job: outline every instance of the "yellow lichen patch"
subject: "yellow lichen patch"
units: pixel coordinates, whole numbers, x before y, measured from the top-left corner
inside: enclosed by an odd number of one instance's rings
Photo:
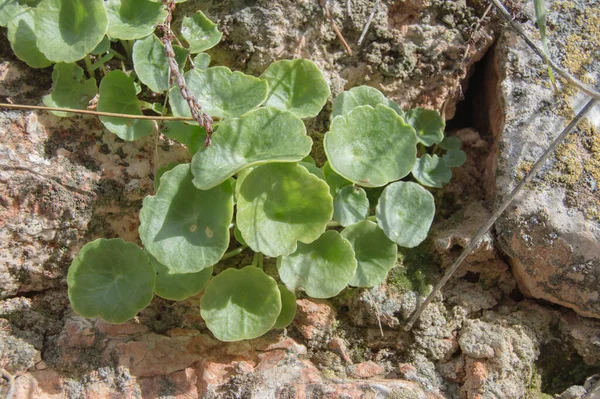
[[[583,172],[583,167],[578,156],[578,147],[571,137],[568,142],[559,146],[556,151],[557,162],[556,166],[561,173],[558,177],[559,182],[572,187],[578,182]]]
[[[531,169],[533,165],[533,162],[521,162],[518,166],[516,170],[516,178],[517,182],[519,182],[528,174]]]

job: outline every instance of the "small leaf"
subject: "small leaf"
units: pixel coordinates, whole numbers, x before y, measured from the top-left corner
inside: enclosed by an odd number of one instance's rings
[[[172,170],[172,169],[180,164],[180,163],[176,162],[172,162],[168,164],[157,169],[156,174],[155,173],[153,184],[155,191],[159,188],[160,184],[160,180],[163,174],[168,171]]]
[[[461,142],[460,138],[459,138],[455,136],[450,136],[452,137],[445,137],[442,141],[439,146],[443,149],[446,150],[460,150],[462,146],[462,142]]]
[[[238,243],[244,246],[247,246],[247,244],[244,239],[236,224],[236,226],[234,228],[234,236]]]
[[[239,72],[233,72],[227,67],[212,67],[205,70],[195,69],[186,72],[184,76],[188,87],[203,107],[203,111],[209,115],[223,118],[240,116],[262,104],[267,97],[267,83],[259,79]],[[175,116],[190,116],[190,111],[186,102],[179,92],[179,88],[175,87],[169,91],[169,101]]]
[[[69,299],[75,312],[85,317],[100,317],[109,323],[120,324],[136,316],[138,312],[149,304],[153,295],[152,290],[155,283],[155,273],[145,252],[136,245],[121,239],[98,239],[87,244],[82,248],[69,267],[67,278]]]
[[[142,39],[136,41],[133,46],[132,58],[134,63],[134,69],[139,79],[153,91],[159,93],[166,91],[172,86],[169,83],[169,66],[164,47],[159,38],[154,35],[150,35]],[[173,48],[180,72],[183,72],[183,68],[187,55],[187,51],[181,47],[177,46],[173,46]]]
[[[340,190],[344,187],[352,184],[352,182],[346,179],[335,172],[331,167],[329,161],[326,161],[322,168],[322,170],[325,180],[330,188],[330,193],[333,198],[335,198]]]
[[[406,114],[406,122],[413,126],[416,131],[418,141],[426,146],[430,146],[434,144],[439,143],[443,140],[444,136],[443,132],[445,127],[445,123],[438,112],[421,108],[415,108],[410,110]]]
[[[296,297],[293,292],[292,292],[283,285],[279,284],[278,286],[280,293],[282,304],[282,309],[274,326],[273,325],[273,329],[279,329],[284,328],[290,325],[294,319],[296,312],[297,307],[296,302]]]
[[[197,273],[175,274],[171,274],[166,266],[156,260],[151,254],[147,254],[156,273],[156,282],[154,288],[154,292],[161,297],[169,300],[182,301],[201,292],[212,277],[213,267],[208,267]]]
[[[230,180],[208,191],[198,190],[193,184],[189,164],[181,164],[164,174],[161,179],[160,186],[155,196],[146,196],[140,214],[140,224],[139,231],[141,240],[147,250],[173,273],[194,273],[216,264],[228,248],[230,235],[228,227],[231,222],[233,214],[233,188]]]
[[[309,118],[317,116],[327,101],[330,95],[329,86],[318,67],[311,61],[304,59],[297,59],[293,60],[283,60],[272,63],[259,78],[268,82],[269,92],[267,99],[264,105],[289,111],[301,118]]]
[[[192,171],[196,187],[205,190],[215,186],[247,167],[270,162],[290,162],[299,161],[311,152],[312,140],[306,134],[304,123],[292,113],[272,108],[259,108],[246,114],[239,118],[228,119],[220,123],[219,127],[212,136],[212,144],[207,147],[201,147],[192,160]]]
[[[379,200],[376,210],[377,221],[387,237],[401,246],[409,248],[415,247],[426,238],[435,214],[434,196],[417,183],[409,182],[395,182],[385,188]]]
[[[298,164],[303,167],[307,169],[310,173],[316,176],[321,180],[325,180],[322,170],[317,167],[314,163],[304,162],[299,162]]]
[[[37,47],[50,61],[70,63],[80,60],[93,50],[103,40],[108,24],[108,20],[103,0],[42,0],[37,7],[35,15],[35,31],[37,38]]]
[[[347,186],[339,191],[334,201],[334,210],[333,219],[340,223],[344,227],[357,223],[367,218],[369,210],[369,202],[365,191],[361,187]]]
[[[400,107],[392,101],[385,97],[385,95],[375,88],[368,86],[359,86],[343,92],[334,99],[333,106],[331,117],[330,116],[332,122],[335,117],[342,115],[346,115],[352,111],[355,108],[360,106],[369,105],[374,108],[379,104],[385,105],[395,110],[399,116],[404,117],[404,113]]]
[[[163,126],[161,133],[170,138],[179,142],[187,147],[188,151],[192,157],[201,147],[202,149],[206,136],[206,132],[204,128],[197,125],[192,125],[177,121],[168,121]]]
[[[210,65],[211,59],[210,55],[209,55],[205,53],[198,53],[193,59],[193,63],[196,68],[203,70],[207,69]]]
[[[330,298],[339,294],[347,285],[354,275],[357,265],[352,247],[349,241],[341,236],[337,231],[327,231],[316,240],[308,244],[299,243],[296,251],[291,255],[278,258],[277,265],[281,279],[290,290],[301,288],[310,296],[316,298]]]
[[[106,36],[104,36],[102,40],[90,53],[90,54],[95,55],[100,55],[106,53],[110,48],[110,43],[111,45],[110,39]]]
[[[100,83],[99,94],[99,98],[97,107],[98,111],[125,114],[138,115],[142,115],[141,109],[136,96],[136,92],[133,80],[120,70],[115,70],[106,74]],[[100,119],[108,130],[124,140],[131,141],[150,135],[153,131],[153,125],[151,121],[101,116]]]
[[[35,8],[23,8],[23,12],[15,15],[8,23],[8,28],[7,37],[14,52],[17,57],[28,65],[33,68],[43,68],[48,66],[52,63],[39,50],[36,43],[35,26]]]
[[[326,183],[310,173],[304,168],[296,164],[272,163],[257,167],[244,178],[239,191],[237,206],[237,225],[248,245],[256,252],[261,252],[268,256],[288,255],[296,250],[297,241],[308,243],[318,238],[324,231],[333,214],[333,203]]]
[[[76,109],[86,109],[90,101],[98,91],[95,78],[84,79],[84,70],[75,64],[56,63],[52,74],[53,88],[50,94],[43,97],[43,103],[49,107],[54,107]],[[71,116],[71,113],[54,111],[52,113],[59,117]]]
[[[379,104],[374,108],[368,105],[355,108],[345,116],[336,117],[331,124],[330,131],[325,135],[324,146],[327,157],[333,170],[345,178],[361,186],[372,187],[382,186],[392,181],[398,180],[406,176],[411,171],[416,160],[416,145],[417,141],[414,129],[405,123],[403,119],[389,107]]]
[[[200,10],[191,17],[184,17],[181,30],[181,35],[189,45],[189,51],[193,54],[203,52],[213,47],[219,43],[222,37],[222,33],[217,30],[217,25],[210,21]]]
[[[442,157],[446,165],[451,168],[463,166],[462,165],[466,162],[467,156],[465,152],[461,150],[450,150]]]
[[[149,0],[104,0],[109,22],[107,31],[107,35],[113,38],[123,40],[133,40],[141,38],[151,34],[154,30],[156,25],[164,21],[167,15],[167,13],[162,4],[153,2]]]
[[[443,159],[435,155],[424,154],[421,158],[419,158],[412,171],[413,175],[418,182],[425,186],[439,188],[450,181],[452,177],[452,173],[450,169],[446,164]]]
[[[205,321],[207,326],[217,339],[227,342],[256,338],[264,334],[274,326],[282,309],[282,303],[280,293],[276,281],[254,266],[247,266],[242,269],[226,269],[211,280],[207,286],[200,303],[202,317]]]
[[[397,245],[386,237],[383,231],[373,222],[366,220],[348,227],[341,232],[341,235],[350,242],[354,250],[357,263],[357,269],[349,285],[357,287],[373,287],[382,283],[390,270],[394,267],[397,257]]]

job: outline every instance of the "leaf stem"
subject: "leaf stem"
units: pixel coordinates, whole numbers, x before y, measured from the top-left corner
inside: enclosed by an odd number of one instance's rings
[[[128,119],[160,120],[177,121],[194,121],[194,118],[190,117],[155,116],[143,115],[138,115],[104,112],[89,110],[64,108],[58,107],[51,107],[27,105],[0,103],[0,108],[18,109],[27,110],[54,111],[100,116],[117,117]]]
[[[123,47],[127,56],[127,59],[131,59],[132,57],[132,53],[133,41],[127,40],[121,40],[122,47]]]
[[[96,78],[95,74],[95,70],[93,67],[90,55],[88,54],[84,57],[84,61],[88,75],[89,78]]]
[[[331,221],[327,223],[326,227],[328,228],[341,227],[341,224],[335,221]]]
[[[251,265],[252,266],[260,268],[261,270],[264,269],[264,254],[260,253],[261,252],[256,252],[254,255]]]
[[[244,245],[235,249],[225,253],[221,259],[221,261],[226,260],[233,257],[238,255],[245,250],[245,249],[249,247]]]
[[[126,61],[127,60],[125,56],[124,56],[120,53],[117,51],[113,49],[110,49],[108,52],[108,53],[113,55],[116,58],[122,61]]]

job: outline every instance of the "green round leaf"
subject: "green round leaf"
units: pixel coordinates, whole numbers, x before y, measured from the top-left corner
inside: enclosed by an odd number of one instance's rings
[[[108,20],[103,0],[42,0],[37,7],[35,18],[35,31],[37,38],[37,47],[50,61],[71,63],[80,60],[93,50],[102,40],[107,30]]]
[[[228,248],[230,235],[228,228],[233,216],[233,188],[230,180],[208,191],[198,190],[193,184],[189,164],[182,164],[163,174],[156,196],[146,196],[140,214],[140,224],[139,231],[141,240],[147,250],[173,273],[194,273],[216,264]]]
[[[180,164],[180,163],[176,162],[172,162],[168,164],[159,168],[158,169],[154,177],[154,181],[153,184],[155,191],[159,188],[160,184],[160,180],[163,174],[168,171],[172,170],[172,169]]]
[[[7,27],[10,20],[27,9],[27,6],[19,4],[19,0],[0,0],[0,27]]]
[[[210,146],[200,148],[192,160],[192,172],[194,176],[194,184],[201,189],[208,189],[221,183],[246,167],[269,162],[290,162],[299,161],[311,152],[312,140],[306,134],[304,123],[292,113],[272,108],[260,108],[246,114],[239,118],[228,119],[220,123],[219,127],[212,136],[212,142]]]
[[[166,299],[178,301],[184,300],[201,292],[212,277],[213,267],[208,267],[197,273],[175,274],[171,274],[166,266],[156,260],[150,253],[147,254],[156,273],[156,282],[154,288],[154,292],[159,296]]]
[[[181,29],[181,35],[189,45],[189,51],[192,53],[199,53],[207,50],[213,47],[219,43],[222,37],[222,33],[218,31],[217,26],[211,21],[200,11],[199,11],[191,17],[184,17]]]
[[[297,241],[308,243],[318,238],[324,231],[333,214],[333,202],[326,183],[310,173],[304,168],[296,164],[272,163],[257,167],[244,178],[239,191],[237,206],[237,225],[249,247],[268,256],[288,255],[296,250]]]
[[[169,66],[164,47],[159,38],[154,35],[150,35],[142,39],[136,41],[133,46],[132,58],[134,63],[134,69],[139,79],[153,91],[159,93],[166,91],[172,86],[169,83]],[[183,72],[183,67],[185,63],[187,55],[187,51],[181,47],[173,46],[180,72]]]
[[[322,180],[325,180],[322,170],[317,167],[314,163],[304,162],[299,162],[298,164],[303,167],[307,169],[310,173],[316,176]]]
[[[442,140],[439,147],[445,150],[460,150],[462,146],[462,142],[461,141],[458,137],[454,136],[450,137],[446,137]]]
[[[247,244],[244,239],[236,224],[236,226],[234,228],[234,236],[238,243],[244,246],[247,246]]]
[[[133,80],[120,70],[115,70],[106,74],[100,83],[99,94],[99,98],[97,106],[98,111],[137,115],[142,115],[141,109],[136,95],[136,91]],[[124,140],[131,141],[150,135],[153,131],[153,125],[151,121],[147,120],[140,120],[101,116],[100,119],[108,130]]]
[[[326,161],[322,168],[323,175],[325,180],[330,188],[330,192],[333,198],[335,198],[340,190],[344,187],[352,184],[352,182],[344,178],[335,172],[331,167],[329,161]]]
[[[84,70],[75,64],[56,63],[52,74],[53,88],[50,94],[43,97],[43,103],[49,107],[56,107],[76,109],[86,109],[90,101],[96,94],[98,90],[95,79],[91,78],[86,80],[84,77]],[[63,117],[72,115],[71,113],[54,111],[53,114]]]
[[[203,70],[208,68],[210,64],[211,60],[211,56],[205,53],[198,53],[193,59],[193,63],[194,67]]]
[[[417,183],[409,182],[395,182],[385,188],[379,200],[376,210],[377,221],[387,237],[401,246],[409,248],[415,247],[426,238],[435,214],[435,207],[433,195]]]
[[[67,279],[69,299],[74,310],[79,314],[85,317],[99,317],[110,323],[122,323],[136,316],[138,312],[149,304],[153,295],[152,290],[155,283],[155,273],[145,252],[135,244],[119,239],[98,239],[87,244],[82,248],[69,267]]]
[[[289,111],[301,118],[316,117],[327,101],[330,95],[329,86],[318,67],[311,61],[304,59],[296,59],[294,60],[283,60],[272,63],[259,78],[268,82],[269,92],[267,99],[264,105]]]
[[[297,307],[296,302],[296,297],[293,292],[292,292],[283,285],[279,284],[278,286],[280,293],[282,304],[282,309],[274,326],[273,325],[273,329],[279,329],[284,328],[290,325],[294,319],[296,312]]]
[[[456,167],[460,167],[466,162],[467,156],[465,152],[461,150],[451,149],[443,156],[443,160],[447,166],[451,168]]]
[[[387,98],[380,91],[373,87],[367,86],[359,86],[343,92],[337,96],[333,102],[331,117],[332,122],[335,117],[342,115],[346,115],[352,111],[355,108],[360,106],[369,105],[374,108],[379,104],[385,105],[395,110],[399,116],[403,117],[404,113],[399,106]]]
[[[412,174],[418,182],[425,186],[439,188],[450,181],[452,176],[452,172],[443,159],[435,155],[424,154],[421,158],[419,158],[412,171]]]
[[[282,303],[279,290],[276,281],[254,266],[247,266],[240,270],[234,269],[226,269],[211,280],[207,286],[200,303],[201,315],[206,322],[207,326],[217,339],[228,342],[256,338],[270,330],[275,324],[282,309]]]
[[[8,23],[8,28],[7,37],[16,56],[33,68],[43,68],[48,66],[52,63],[39,50],[36,43],[35,27],[34,17],[35,19],[35,9],[24,7],[22,12],[15,15]]]
[[[369,201],[365,192],[362,188],[353,186],[346,186],[339,191],[334,201],[334,210],[333,219],[345,227],[359,222],[367,218],[369,210]]]
[[[325,135],[324,146],[327,157],[333,170],[345,178],[361,186],[372,187],[382,186],[392,181],[398,180],[406,176],[412,169],[416,160],[416,136],[413,128],[405,123],[403,119],[389,107],[379,104],[374,108],[370,106],[358,106],[345,116],[341,116],[334,119],[329,132]]]
[[[413,126],[416,131],[418,141],[427,146],[442,142],[444,137],[443,133],[445,126],[445,122],[437,111],[420,108],[416,108],[409,110],[406,114],[406,122]]]
[[[240,116],[262,104],[267,97],[267,83],[259,79],[239,72],[233,72],[227,67],[212,67],[205,70],[195,69],[186,72],[184,76],[188,87],[203,107],[203,111],[210,115],[223,118]],[[190,111],[186,102],[181,95],[178,87],[173,87],[169,93],[169,101],[175,116],[190,116]]]
[[[354,250],[357,263],[357,269],[349,285],[357,287],[373,287],[381,284],[384,280],[389,270],[393,268],[396,262],[397,256],[397,245],[388,239],[376,223],[366,220],[353,225],[343,230],[340,234],[350,242]]]
[[[123,40],[133,40],[141,38],[151,34],[154,30],[156,25],[164,21],[167,15],[167,13],[162,4],[153,2],[149,0],[105,0],[105,5],[108,18],[108,22],[107,35],[113,38]]]
[[[90,53],[90,54],[95,55],[100,55],[106,53],[109,49],[110,51],[110,43],[111,45],[110,39],[106,36],[104,36],[102,40]]]
[[[327,231],[316,240],[308,244],[299,243],[296,251],[292,255],[278,257],[277,264],[280,277],[287,287],[293,290],[301,288],[310,296],[316,298],[330,298],[339,294],[347,285],[352,278],[356,270],[357,264],[352,246],[348,240],[343,237],[336,231]]]
[[[193,156],[204,144],[206,136],[206,132],[204,128],[197,125],[192,125],[177,121],[167,121],[162,127],[161,132],[166,136],[186,146],[191,156]]]

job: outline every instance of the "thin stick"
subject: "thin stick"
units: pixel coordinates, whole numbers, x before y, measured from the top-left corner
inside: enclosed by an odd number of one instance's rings
[[[534,52],[539,55],[542,59],[546,60],[546,57],[544,51],[530,39],[520,25],[514,21],[511,15],[499,0],[491,0],[492,4],[496,7],[500,14],[510,25],[512,29],[520,35]],[[549,58],[547,58],[547,63],[559,74],[569,82],[594,99],[600,101],[600,92],[586,85],[572,75],[566,70],[561,68],[553,61]]]
[[[360,37],[359,38],[357,44],[360,46],[366,35],[374,17],[378,7],[379,0],[375,0],[371,13],[364,27]]]
[[[327,6],[326,5],[324,0],[320,0],[321,5],[325,11],[326,15],[331,23],[332,27],[336,34],[339,40],[341,41],[345,48],[347,53],[351,56],[352,55],[352,51],[348,44],[342,35],[340,31],[334,21]]]
[[[0,368],[0,374],[8,383],[9,388],[6,397],[6,399],[12,399],[14,393],[15,383],[15,377],[3,368]]]
[[[442,288],[468,255],[479,243],[482,238],[508,206],[512,203],[523,187],[530,182],[545,162],[569,133],[580,121],[597,103],[597,99],[591,99],[567,126],[563,130],[531,168],[528,173],[502,202],[492,215],[480,229],[476,233],[472,238],[468,246],[463,250],[461,254],[447,270],[444,275],[426,299],[413,314],[404,328],[407,332],[411,329],[426,307],[433,299],[441,288]]]
[[[82,114],[99,116],[114,117],[129,119],[157,120],[178,121],[192,121],[195,119],[191,117],[180,117],[158,116],[141,115],[123,114],[117,113],[88,110],[54,107],[50,107],[29,105],[25,105],[4,103],[0,103],[0,108],[31,110],[66,112],[78,114]]]

